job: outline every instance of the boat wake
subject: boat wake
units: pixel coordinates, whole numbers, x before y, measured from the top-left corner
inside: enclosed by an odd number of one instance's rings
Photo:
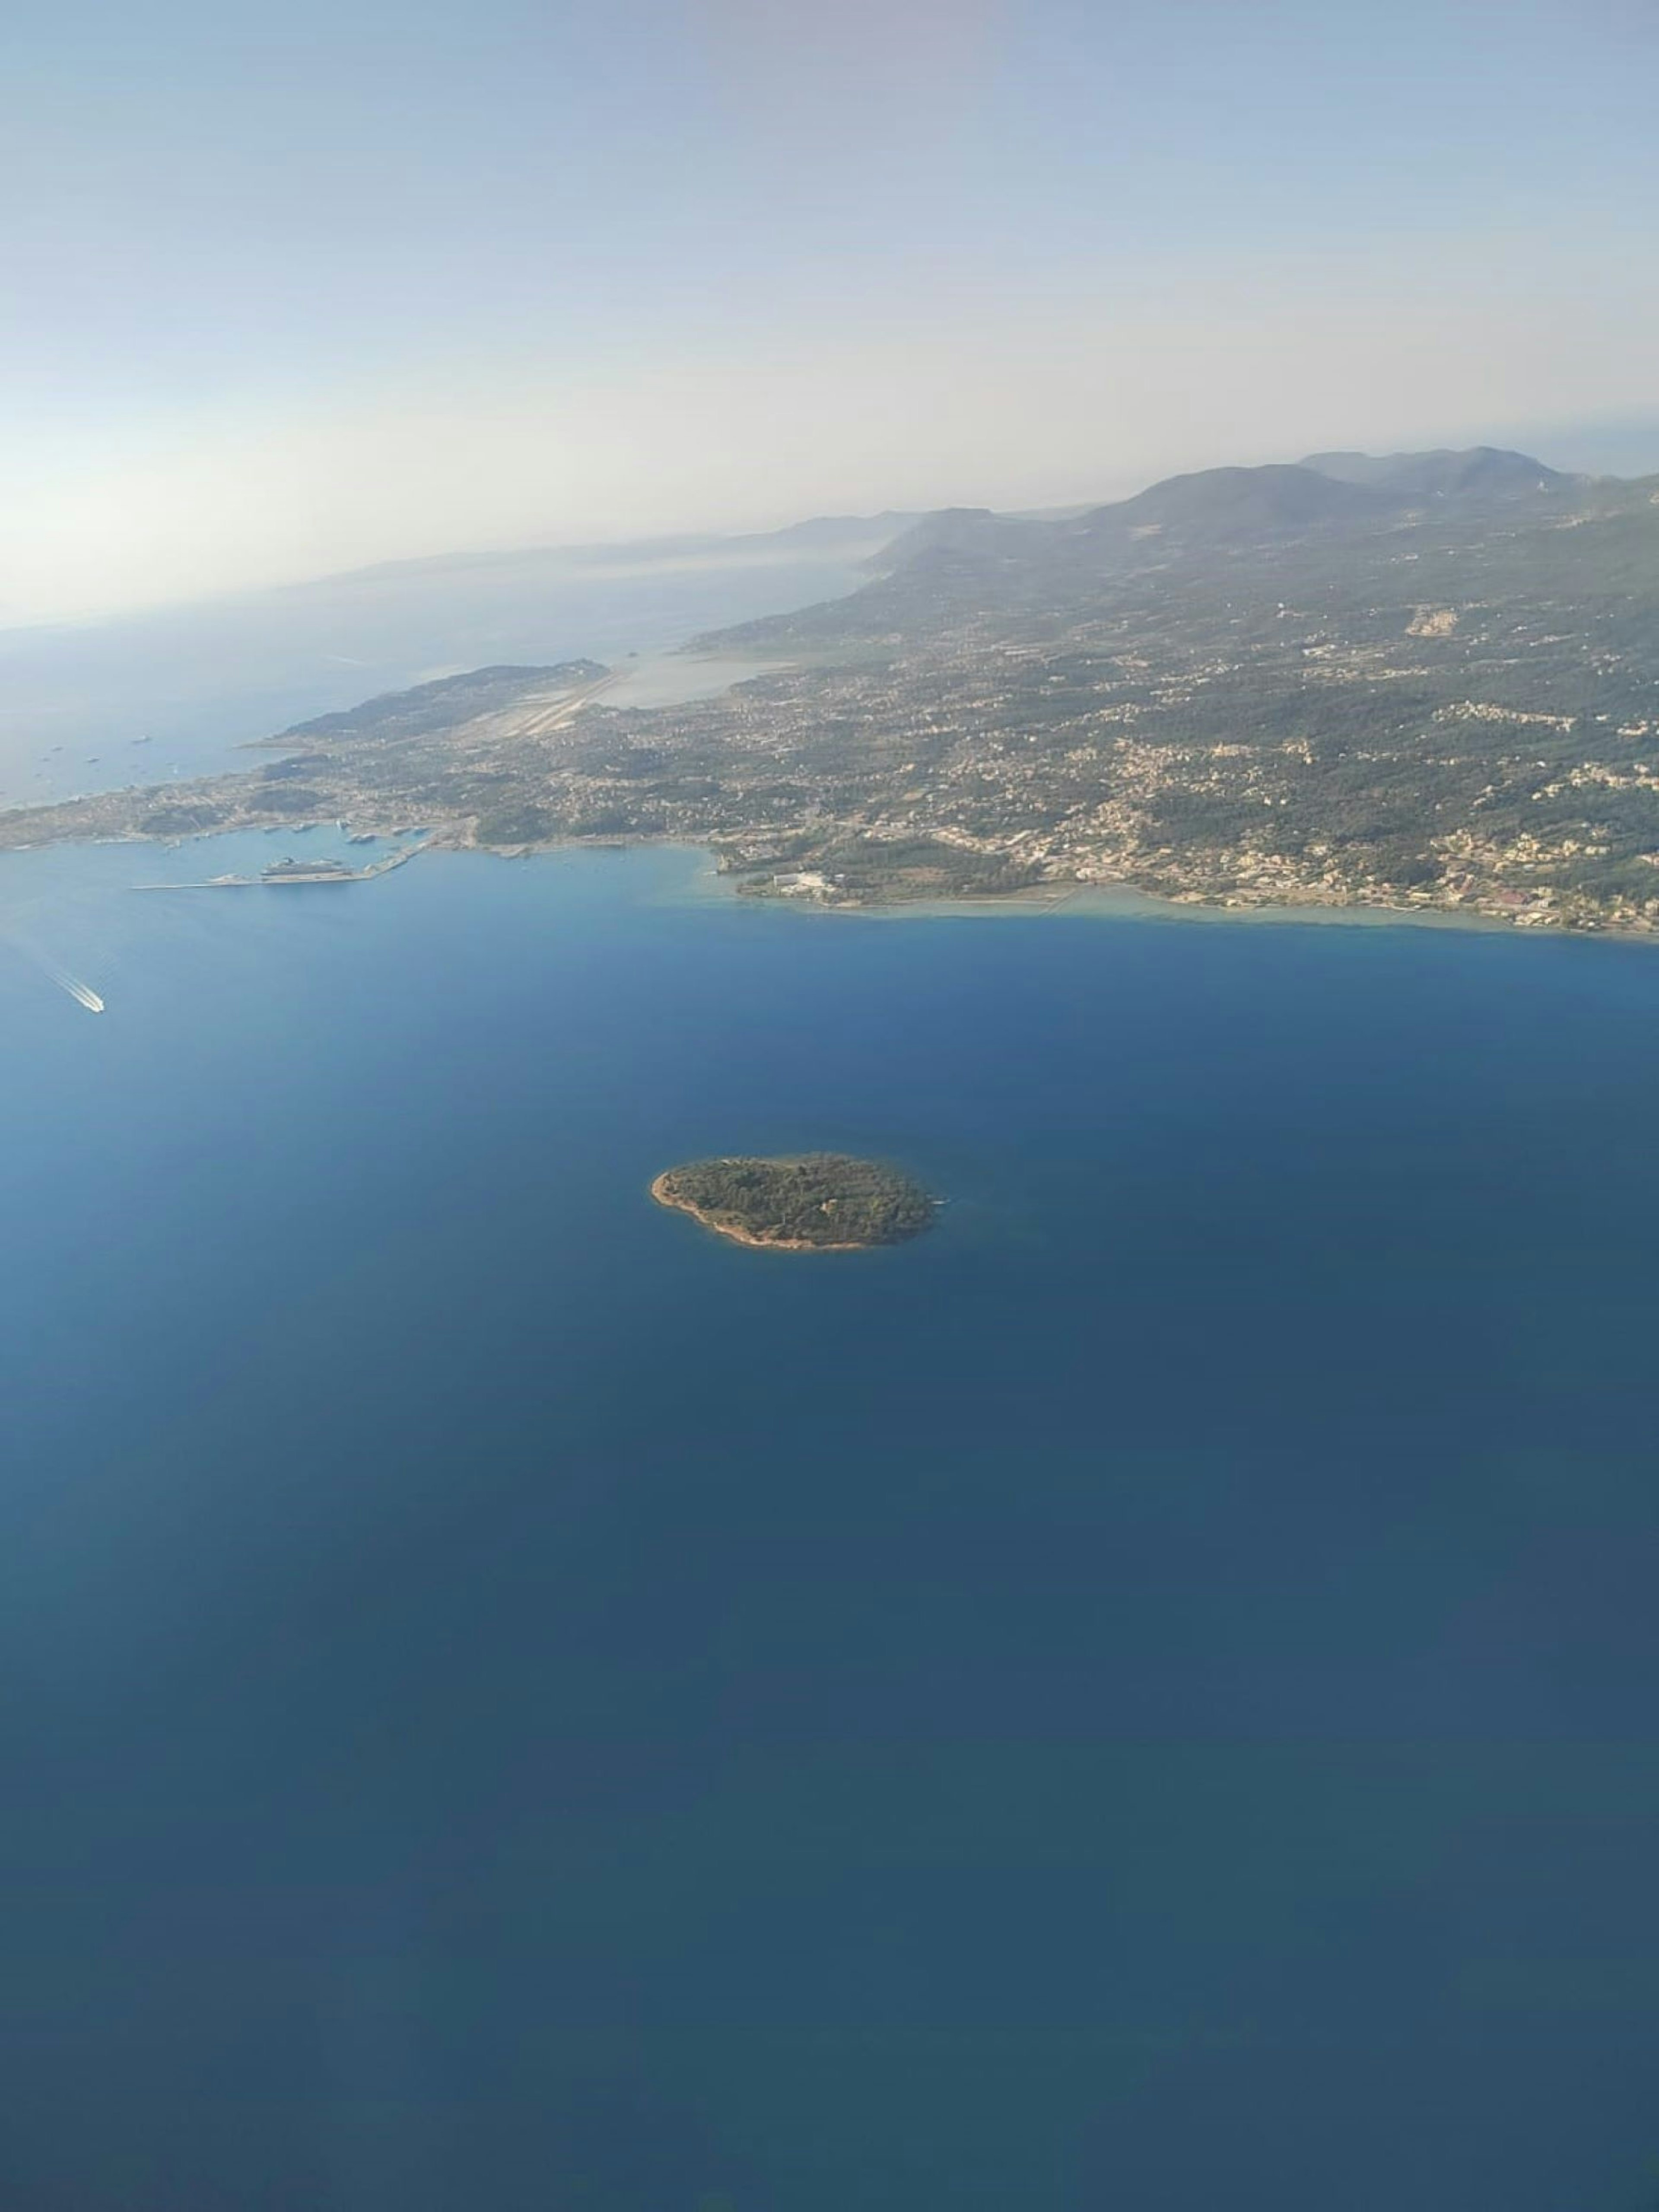
[[[15,909],[0,923],[0,951],[9,952],[43,975],[87,1012],[100,1015],[106,1011],[106,1001],[93,987],[61,966],[40,950],[33,930],[21,926],[24,915],[33,911],[30,907]]]
[[[105,1000],[89,987],[52,963],[43,958],[39,962],[45,973],[75,1001],[91,1013],[102,1013],[106,1011]]]

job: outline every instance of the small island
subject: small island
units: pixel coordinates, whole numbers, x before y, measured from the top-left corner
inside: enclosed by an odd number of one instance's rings
[[[923,1232],[933,1221],[937,1201],[921,1187],[890,1164],[832,1152],[771,1158],[739,1157],[702,1160],[665,1170],[651,1183],[651,1194],[660,1205],[684,1212],[720,1236],[751,1246],[799,1251],[861,1249],[903,1241]]]

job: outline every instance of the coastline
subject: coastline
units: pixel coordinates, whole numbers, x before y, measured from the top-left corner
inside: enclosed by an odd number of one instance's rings
[[[1052,915],[1080,920],[1227,925],[1422,928],[1481,934],[1646,944],[1659,944],[1659,931],[1543,920],[1534,912],[1513,917],[1454,907],[1320,901],[1255,902],[1156,893],[1128,884],[1078,883],[1036,884],[1004,894],[904,899],[815,899],[734,890],[732,895],[744,903],[825,915],[849,915],[880,921]],[[717,866],[703,872],[711,896],[726,878]],[[667,838],[661,842],[698,852],[713,849]]]
[[[720,865],[717,848],[684,836],[623,833],[568,836],[513,847],[476,844],[459,826],[424,826],[421,842],[406,852],[409,860],[441,852],[519,861],[570,853],[648,848],[695,854],[702,863],[692,884],[678,896],[690,903],[726,902],[821,915],[850,915],[879,921],[1053,916],[1075,920],[1246,926],[1427,929],[1490,935],[1650,945],[1659,942],[1659,931],[1547,920],[1534,909],[1509,916],[1459,908],[1317,901],[1251,902],[1161,894],[1129,884],[1060,882],[1031,885],[1006,894],[904,899],[821,899],[744,890]],[[239,823],[177,838],[127,835],[0,846],[0,869],[11,856],[121,848],[173,851],[233,838],[322,834],[339,825],[322,818],[289,824]],[[359,842],[398,839],[410,835],[406,820],[393,824],[346,826]],[[138,884],[132,889],[196,888],[176,884]],[[382,866],[353,880],[395,872]]]
[[[1497,916],[1447,908],[1402,908],[1365,902],[1246,904],[1158,894],[1126,884],[1082,884],[1055,888],[1053,894],[1045,887],[981,897],[821,902],[763,897],[756,902],[769,906],[792,905],[823,914],[847,914],[882,920],[968,918],[1050,915],[1080,920],[1179,923],[1369,927],[1422,927],[1508,936],[1516,934],[1655,941],[1659,933],[1532,922],[1523,925]]]

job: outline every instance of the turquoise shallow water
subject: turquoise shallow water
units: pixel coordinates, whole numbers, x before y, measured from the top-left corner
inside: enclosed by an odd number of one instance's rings
[[[126,886],[202,854],[25,854],[0,876],[0,2199],[84,2212],[319,2205],[349,2212],[699,2212],[1273,2206],[1275,2212],[1645,2212],[1659,2184],[1659,1700],[1653,1281],[1659,1231],[1659,957],[1644,947],[1382,928],[1224,928],[1053,915],[884,921],[763,909],[708,895],[689,853],[582,854],[521,864],[439,854],[356,890],[137,896]],[[702,1152],[823,1145],[894,1156],[951,1198],[930,1238],[875,1255],[793,1259],[724,1247],[645,1198],[658,1168]],[[104,994],[94,1018],[47,980],[44,958]]]

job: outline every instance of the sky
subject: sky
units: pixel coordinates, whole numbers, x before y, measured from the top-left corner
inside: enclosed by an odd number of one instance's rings
[[[78,618],[456,550],[777,525],[807,514],[961,503],[1022,507],[1109,497],[1177,469],[1360,446],[1546,438],[1565,465],[1659,467],[1659,134],[1654,131],[1658,0],[289,0],[274,10],[216,0],[11,0],[0,40],[0,625]]]

